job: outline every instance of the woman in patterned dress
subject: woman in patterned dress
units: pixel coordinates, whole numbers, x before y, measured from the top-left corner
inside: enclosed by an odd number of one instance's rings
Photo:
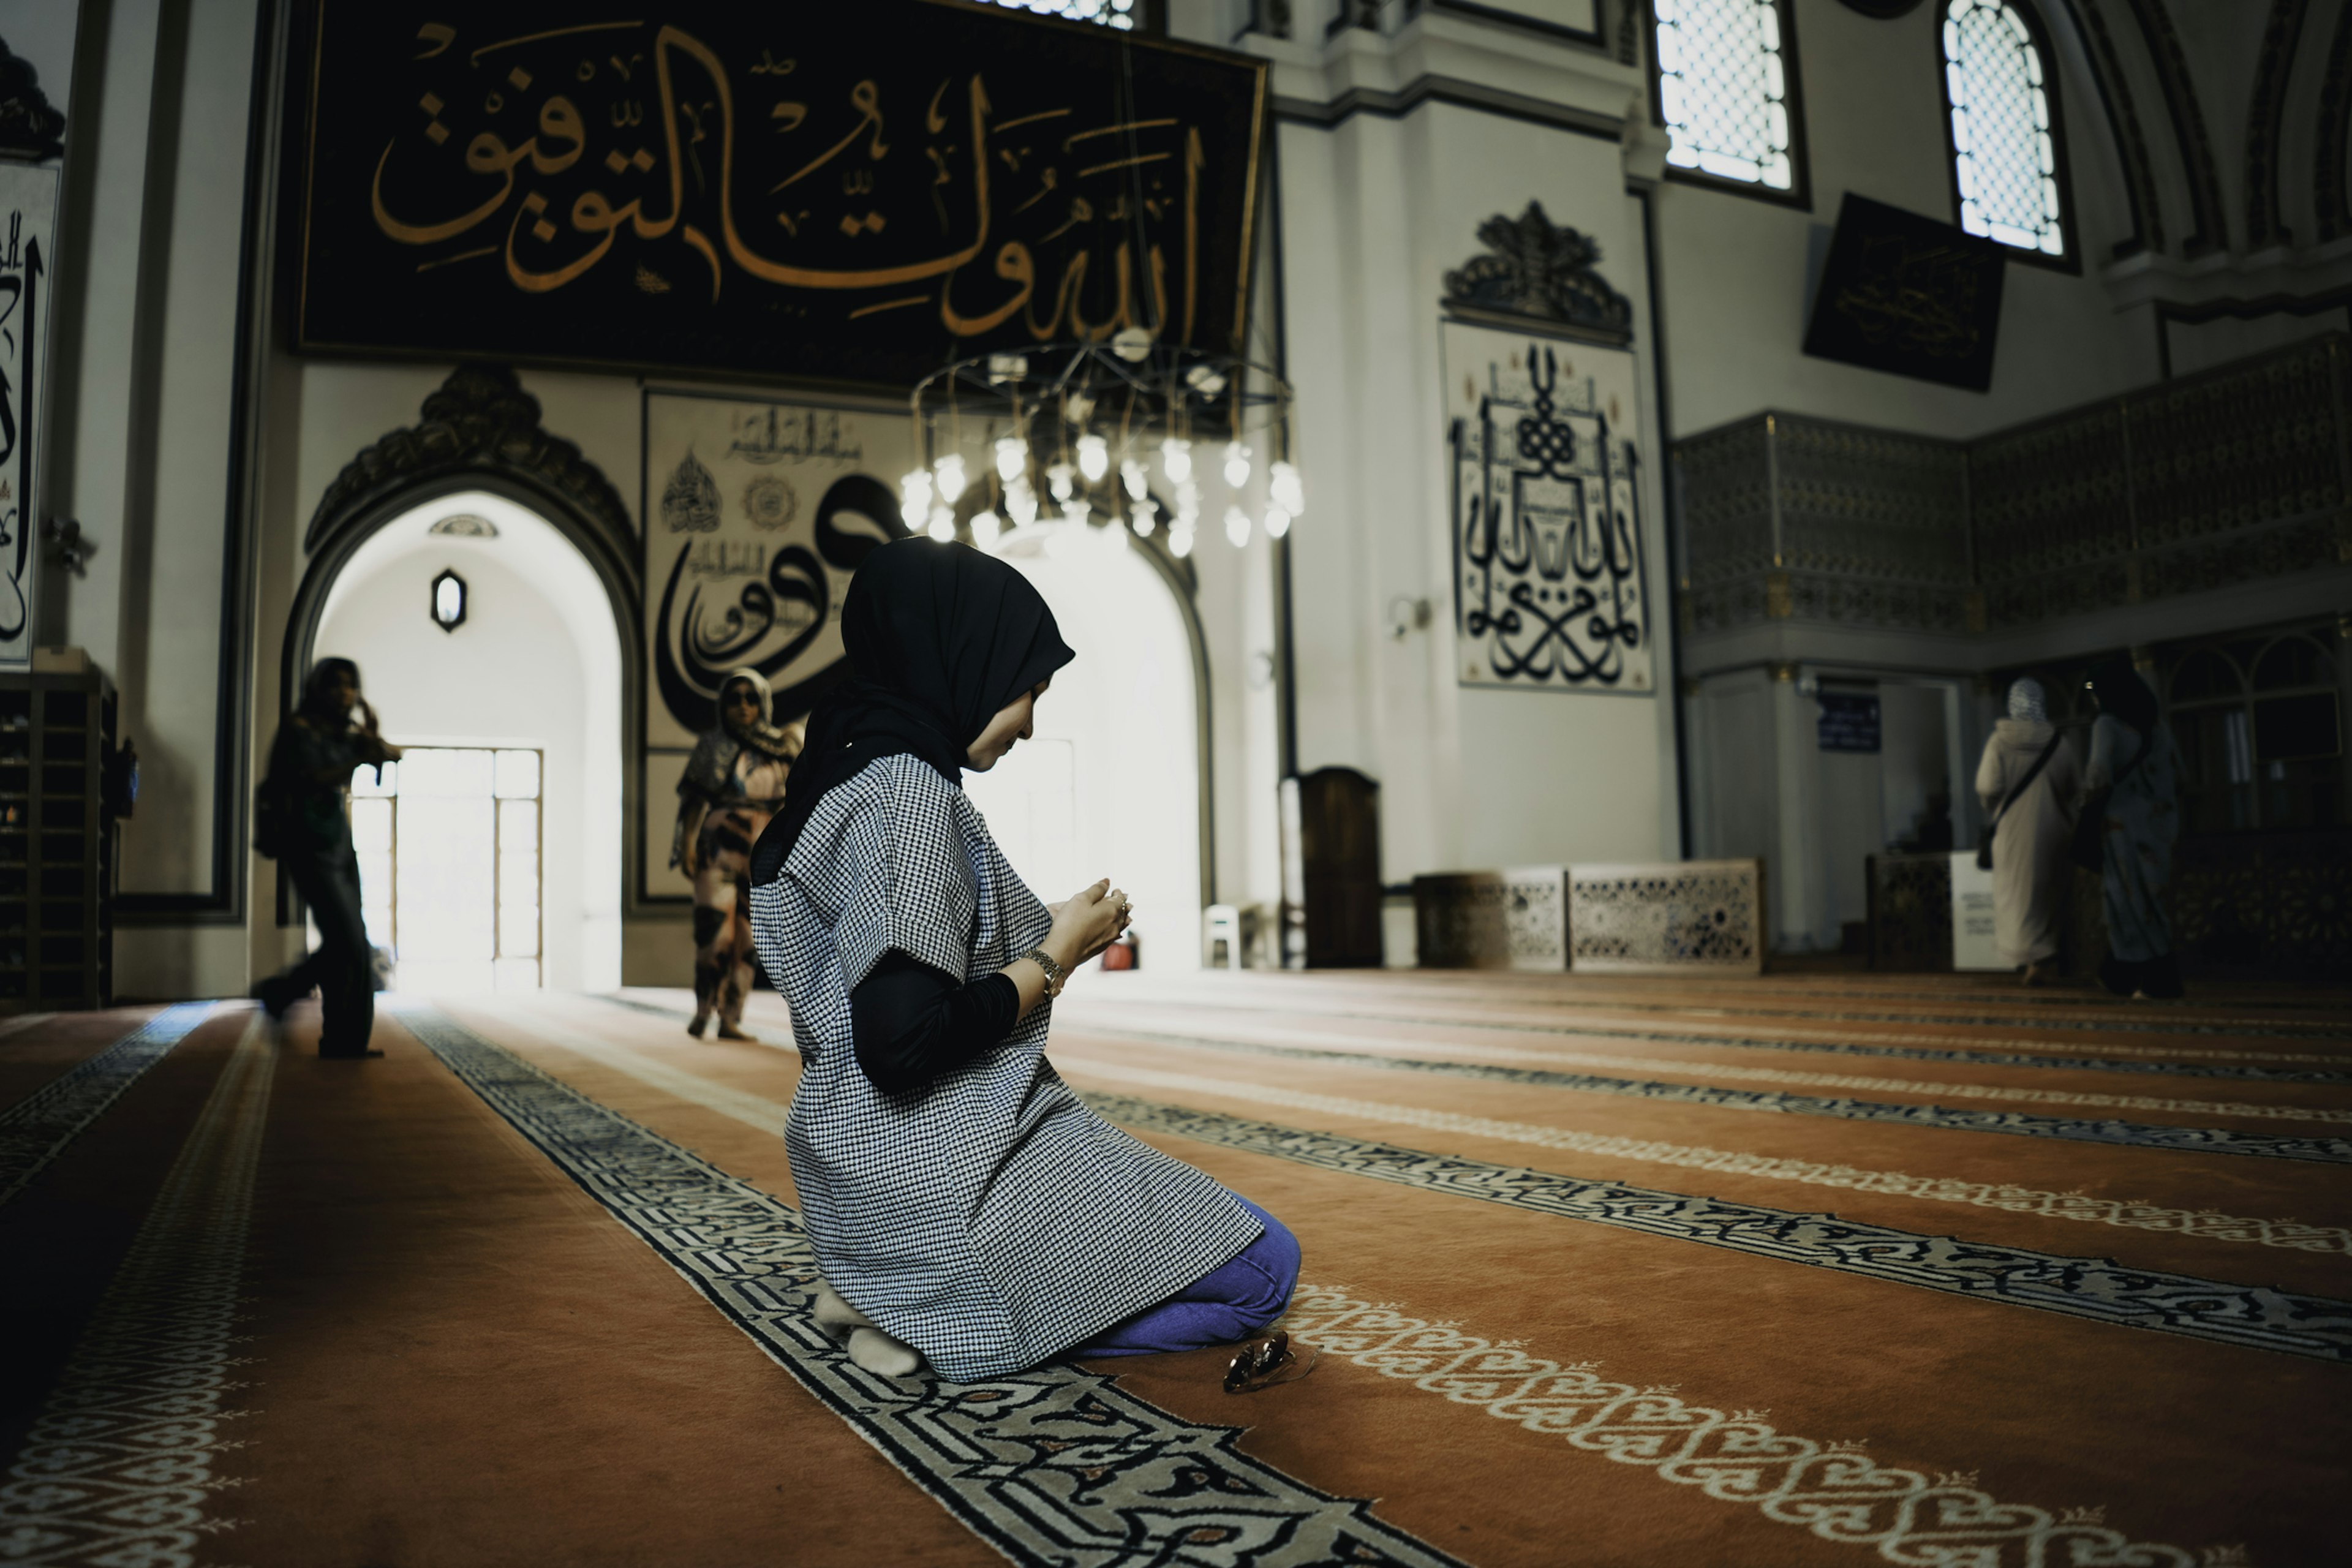
[[[859,567],[843,608],[843,639],[854,677],[816,709],[783,805],[751,858],[751,918],[762,959],[786,996],[803,1067],[785,1131],[796,1187],[823,1279],[815,1316],[868,1371],[907,1376],[925,1362],[958,1382],[1000,1375],[1066,1353],[1118,1356],[1244,1340],[1282,1312],[1298,1273],[1297,1244],[1278,1222],[1207,1175],[1115,1128],[1068,1089],[1045,1057],[1052,1000],[1071,968],[1101,952],[1129,922],[1128,901],[1104,879],[1049,910],[1013,872],[961,786],[961,769],[987,770],[1032,730],[1034,707],[1070,653],[1036,589],[1007,563],[961,545],[915,539],[881,546]]]
[[[693,883],[696,1010],[687,1031],[699,1038],[713,1010],[718,1014],[719,1038],[749,1039],[740,1024],[751,978],[753,945],[743,887],[751,849],[782,800],[791,763],[800,750],[798,726],[774,726],[771,689],[761,674],[747,668],[730,674],[718,697],[720,725],[699,738],[677,787],[681,802],[670,859]]]

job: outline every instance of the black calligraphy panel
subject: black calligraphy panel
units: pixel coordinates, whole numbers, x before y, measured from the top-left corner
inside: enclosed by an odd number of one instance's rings
[[[2004,278],[2004,248],[1999,242],[1850,193],[1843,199],[1803,344],[1804,353],[1983,392],[1990,386]]]
[[[302,348],[606,363],[906,385],[953,358],[1147,328],[1163,342],[1230,352],[1244,332],[1253,191],[1265,93],[1260,61],[949,0],[882,0],[756,6],[719,0],[662,0],[606,13],[569,0],[313,0],[295,142],[301,149],[298,331]]]

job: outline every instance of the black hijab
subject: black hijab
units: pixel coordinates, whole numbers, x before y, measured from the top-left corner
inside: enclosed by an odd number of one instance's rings
[[[355,689],[360,686],[359,668],[352,660],[336,656],[317,659],[305,679],[297,711],[314,720],[331,722],[348,722],[348,716],[337,699],[334,689],[339,678],[348,677]]]
[[[2160,714],[2155,694],[2130,662],[2120,658],[2102,660],[2090,672],[2089,682],[2104,713],[2111,714],[2147,739],[2158,722]]]
[[[918,538],[890,542],[872,552],[859,566],[844,603],[841,626],[850,678],[817,704],[809,718],[804,747],[790,772],[783,805],[763,832],[751,856],[751,880],[756,886],[773,881],[823,795],[883,756],[915,755],[960,788],[967,750],[996,713],[1074,658],[1041,595],[1014,567],[967,546]]]

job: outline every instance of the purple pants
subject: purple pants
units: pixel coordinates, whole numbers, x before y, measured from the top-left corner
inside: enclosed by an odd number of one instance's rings
[[[1081,1359],[1185,1351],[1242,1342],[1282,1314],[1297,1284],[1302,1256],[1297,1239],[1280,1222],[1244,1197],[1237,1199],[1263,1225],[1263,1233],[1238,1255],[1169,1299],[1099,1332],[1092,1341],[1071,1352]]]

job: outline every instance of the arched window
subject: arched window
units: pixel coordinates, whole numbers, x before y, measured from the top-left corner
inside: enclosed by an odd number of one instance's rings
[[[1716,181],[1801,202],[1805,195],[1792,30],[1787,0],[1655,0],[1659,107],[1671,140],[1665,161],[1671,174]]]
[[[1959,223],[1966,231],[2035,255],[2059,260],[2069,256],[2056,85],[2048,69],[2051,58],[2031,13],[2011,0],[1948,0],[1941,35],[1944,88]]]

